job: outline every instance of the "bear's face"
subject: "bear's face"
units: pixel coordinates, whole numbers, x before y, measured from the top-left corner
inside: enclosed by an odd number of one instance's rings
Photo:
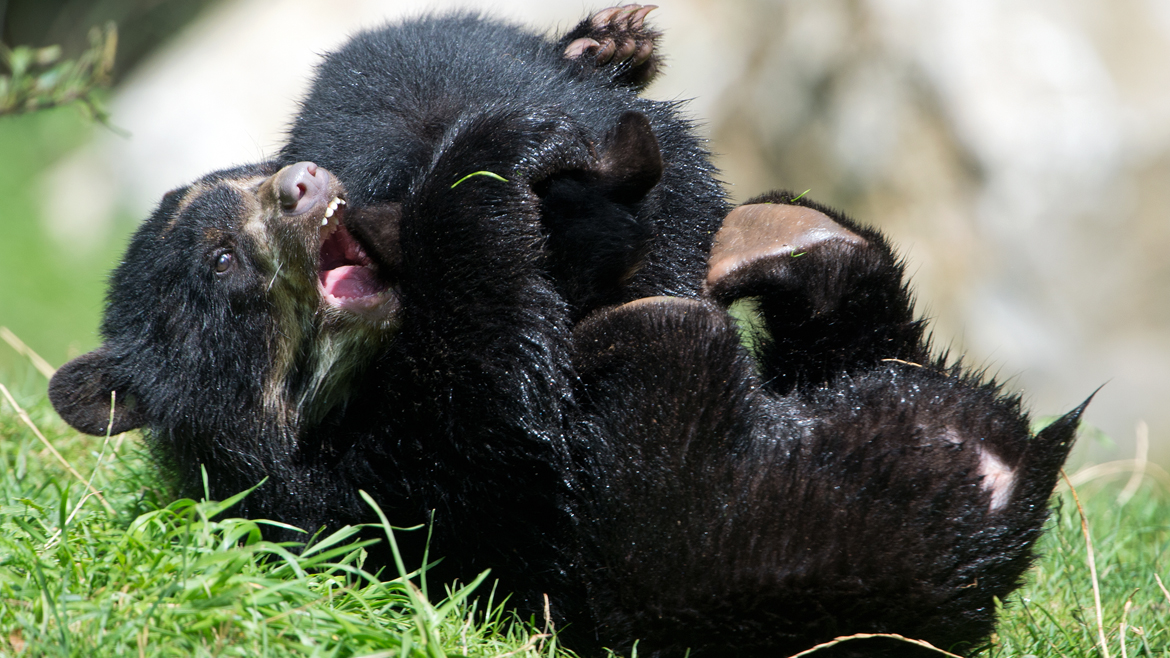
[[[397,331],[399,303],[394,287],[387,282],[388,265],[375,266],[340,222],[347,210],[344,187],[329,172],[310,163],[297,163],[276,171],[272,165],[256,165],[215,173],[167,194],[154,214],[136,231],[122,263],[112,277],[100,348],[65,365],[52,380],[49,394],[62,417],[80,430],[96,434],[115,433],[146,425],[190,436],[210,437],[228,432],[285,429],[280,434],[291,437],[299,423],[320,417],[344,392],[344,381]]]

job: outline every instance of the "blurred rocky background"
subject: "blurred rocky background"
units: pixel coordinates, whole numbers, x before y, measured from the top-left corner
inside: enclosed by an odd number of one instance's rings
[[[669,66],[647,93],[659,99],[683,99],[709,141],[735,201],[778,187],[800,191],[884,229],[900,247],[916,280],[920,312],[932,318],[937,343],[1026,392],[1026,401],[1039,416],[1065,412],[1105,383],[1085,417],[1105,435],[1083,437],[1074,462],[1130,458],[1140,447],[1138,423],[1148,426],[1150,459],[1170,465],[1170,12],[1166,0],[662,0],[650,19],[665,32],[661,45]],[[274,154],[319,56],[356,31],[396,17],[458,6],[478,8],[547,31],[567,28],[599,4],[518,0],[478,3],[412,0],[87,0],[0,0],[4,44],[63,45],[66,52],[83,50],[89,27],[114,19],[120,35],[113,89],[105,104],[113,130],[96,125],[71,108],[0,119],[0,321],[55,365],[95,345],[105,273],[115,261],[129,232],[165,191],[208,171]],[[42,387],[12,351],[0,344],[0,371]]]

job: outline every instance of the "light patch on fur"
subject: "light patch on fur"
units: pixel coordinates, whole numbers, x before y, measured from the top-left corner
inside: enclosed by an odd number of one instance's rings
[[[811,208],[785,204],[761,203],[740,206],[727,215],[714,239],[709,258],[708,286],[713,286],[737,269],[766,258],[791,255],[797,257],[820,244],[832,241],[841,241],[857,245],[867,244],[864,239],[836,222],[826,214]]]
[[[178,204],[174,213],[168,222],[164,233],[168,232],[174,227],[185,211],[195,199],[210,188],[203,184],[198,182],[189,186],[183,197]]]
[[[244,198],[254,197],[258,187],[268,177],[260,175],[241,179],[227,179],[215,181],[211,183],[195,182],[188,187],[170,219],[163,233],[169,233],[193,201],[203,194],[222,185],[233,187],[240,191]]]
[[[320,304],[310,309],[304,294],[293,294],[281,276],[269,298],[274,308],[275,332],[270,350],[272,358],[264,387],[264,400],[269,418],[278,419],[281,426],[295,434],[298,425],[317,423],[331,409],[352,394],[352,383],[357,372],[392,341],[396,332],[388,325],[371,325]]]
[[[1015,471],[995,455],[982,446],[978,446],[980,483],[981,488],[990,494],[990,503],[989,510],[994,513],[1005,507],[1009,501],[1014,488],[1016,477]]]
[[[365,364],[391,340],[394,332],[378,331],[355,323],[347,327],[325,327],[320,329],[314,341],[308,380],[298,394],[294,392],[296,418],[300,421],[317,422],[335,405],[351,394],[351,385],[359,368]]]
[[[274,204],[276,209],[266,209],[258,193],[258,188],[268,178],[258,177],[257,178],[226,182],[239,190],[247,205],[245,212],[247,217],[240,227],[242,232],[252,237],[258,246],[270,248],[273,244],[272,237],[269,232],[267,212],[279,212],[279,205]]]
[[[298,414],[302,416],[314,406],[314,402],[324,393],[330,393],[349,370],[346,366],[347,357],[351,357],[350,350],[346,349],[348,342],[344,334],[340,335],[326,333],[318,337],[315,349],[312,372],[307,386],[296,403]]]
[[[946,427],[941,437],[942,440],[953,445],[959,445],[963,443],[963,440],[960,434],[954,429],[950,427]]]
[[[278,235],[283,227],[282,216],[278,200],[270,189],[261,189],[262,185],[273,177],[262,177],[226,182],[239,189],[246,204],[245,216],[239,228],[241,233],[250,237],[255,250],[254,258],[268,280],[265,290],[273,321],[273,333],[269,347],[270,358],[263,399],[268,417],[276,419],[284,429],[294,428],[299,419],[298,405],[289,401],[288,383],[298,365],[298,357],[304,344],[314,333],[313,320],[317,307],[311,256],[302,252],[307,248],[296,244],[290,254]]]
[[[294,405],[289,403],[287,388],[288,381],[296,365],[298,351],[311,330],[300,318],[312,317],[314,309],[307,304],[300,302],[285,285],[278,285],[267,293],[272,310],[274,334],[269,347],[270,359],[268,372],[264,386],[264,401],[267,416],[276,419],[284,427],[289,428],[296,424],[298,413]],[[280,284],[283,280],[274,273],[272,284]]]
[[[959,431],[951,427],[945,427],[938,437],[939,440],[956,447],[966,445],[972,446],[978,459],[977,473],[980,479],[980,488],[990,496],[989,511],[995,513],[1007,506],[1013,492],[1016,481],[1016,471],[988,449],[983,443],[976,441],[966,441]]]

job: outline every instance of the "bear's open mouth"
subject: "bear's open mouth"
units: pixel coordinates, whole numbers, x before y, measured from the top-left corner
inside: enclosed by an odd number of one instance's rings
[[[364,315],[376,314],[392,296],[389,285],[381,278],[375,265],[362,248],[340,221],[344,213],[346,202],[339,197],[334,197],[327,208],[320,228],[319,290],[326,303],[334,307]]]

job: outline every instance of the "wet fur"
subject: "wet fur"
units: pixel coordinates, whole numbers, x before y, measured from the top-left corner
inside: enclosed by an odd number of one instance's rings
[[[110,390],[118,393],[114,432],[145,425],[152,450],[175,473],[183,493],[201,494],[200,465],[207,467],[212,497],[224,498],[268,478],[236,511],[314,529],[372,520],[356,490],[369,490],[396,526],[435,522],[430,553],[445,558],[431,573],[432,580],[470,579],[488,567],[523,614],[540,614],[546,592],[568,645],[590,654],[603,645],[651,656],[784,655],[847,632],[899,632],[964,652],[988,636],[994,621],[992,598],[1012,592],[1030,563],[1057,472],[1070,446],[1079,409],[1034,438],[1017,399],[930,354],[899,264],[880,234],[823,209],[865,240],[864,247],[823,244],[797,260],[765,258],[745,263],[732,277],[704,283],[711,237],[727,209],[704,152],[672,105],[637,98],[628,76],[561,57],[565,40],[551,41],[474,15],[419,20],[360,35],[324,62],[280,161],[312,160],[339,175],[356,209],[347,221],[398,279],[403,307],[393,326],[371,327],[308,309],[282,286],[280,264],[244,230],[254,205],[234,182],[276,171],[267,164],[218,173],[170,194],[137,233],[112,279],[101,348],[62,367],[49,392],[61,415],[85,432],[104,433]],[[749,356],[724,305],[755,298],[768,333],[758,363]],[[231,280],[214,278],[209,260],[223,239],[237,245],[241,268]],[[1001,506],[988,486],[987,453],[1015,475]],[[842,645],[833,655],[907,655],[902,644]],[[400,535],[411,566],[421,562],[424,534]],[[612,306],[654,294],[690,298],[631,306]],[[791,195],[777,194],[761,201],[794,204]]]

